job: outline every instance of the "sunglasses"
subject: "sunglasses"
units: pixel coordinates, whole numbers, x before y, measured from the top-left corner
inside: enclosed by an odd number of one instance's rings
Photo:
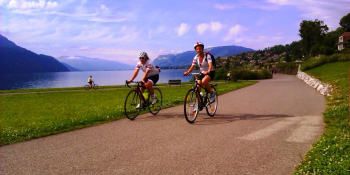
[[[145,59],[145,57],[139,57],[139,59]]]

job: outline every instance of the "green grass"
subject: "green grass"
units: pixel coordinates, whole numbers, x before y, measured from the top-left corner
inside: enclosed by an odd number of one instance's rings
[[[123,86],[108,88],[97,90],[90,90],[70,91],[76,89],[72,88],[46,89],[43,91],[57,91],[59,92],[42,93],[10,94],[20,92],[41,92],[41,89],[29,90],[21,90],[5,91],[9,94],[0,95],[0,125],[1,132],[0,145],[4,145],[63,132],[86,127],[120,119],[125,117],[123,108],[125,98],[130,89]],[[163,96],[163,107],[166,108],[182,104],[186,93],[192,86],[186,85],[184,86],[171,86],[171,87],[157,86],[161,89]],[[217,87],[218,94],[223,94],[227,92],[248,86],[257,82],[251,81],[240,81],[235,83],[220,83]],[[144,113],[149,111],[143,111]]]
[[[314,76],[322,81],[333,85],[334,92],[328,97],[326,97],[327,101],[327,108],[324,113],[325,131],[319,140],[313,144],[311,149],[308,152],[305,158],[300,165],[296,167],[294,174],[350,174],[350,138],[349,115],[349,76],[350,62],[337,62],[328,64],[307,71],[308,74]]]

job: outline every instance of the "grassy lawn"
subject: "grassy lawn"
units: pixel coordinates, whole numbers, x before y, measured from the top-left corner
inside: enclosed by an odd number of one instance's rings
[[[99,90],[76,90],[81,88],[65,88],[45,89],[21,90],[1,91],[4,95],[0,95],[0,125],[1,132],[0,145],[4,145],[63,132],[86,127],[120,119],[125,117],[124,112],[124,101],[126,96],[130,89],[123,86],[103,87]],[[173,86],[169,87],[159,86],[163,95],[163,108],[166,108],[182,104],[185,94],[192,87],[188,85],[182,86]],[[257,83],[254,81],[239,81],[235,83],[222,83],[218,84],[217,89],[219,95]],[[59,92],[41,93],[13,94],[4,94],[6,93],[29,92],[40,92],[43,91],[57,91]],[[143,111],[144,113],[149,111]]]
[[[307,71],[307,73],[319,79],[323,82],[329,83],[333,85],[334,91],[330,96],[326,97],[327,101],[327,108],[324,113],[325,131],[319,140],[313,144],[311,149],[308,152],[305,158],[299,166],[295,170],[294,174],[350,174],[350,138],[349,115],[349,76],[350,62],[338,62],[334,63],[328,64]]]

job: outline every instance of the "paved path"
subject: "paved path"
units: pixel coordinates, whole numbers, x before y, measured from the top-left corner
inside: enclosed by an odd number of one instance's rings
[[[216,115],[212,118],[206,115],[205,110],[201,112],[194,124],[188,124],[183,116],[183,105],[163,110],[156,116],[148,114],[141,115],[133,121],[125,119],[78,130],[20,143],[0,147],[1,161],[0,174],[270,174],[291,174],[313,142],[317,140],[323,131],[323,120],[322,113],[326,107],[325,98],[316,91],[305,84],[294,76],[277,74],[273,79],[261,81],[254,85],[219,96],[219,107]]]

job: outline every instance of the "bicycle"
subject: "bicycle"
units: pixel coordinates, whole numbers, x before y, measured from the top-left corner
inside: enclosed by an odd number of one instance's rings
[[[152,99],[150,94],[148,91],[141,81],[133,81],[129,83],[135,83],[136,85],[135,89],[131,90],[126,97],[124,106],[124,110],[125,114],[128,119],[133,120],[137,117],[141,109],[146,109],[148,108],[150,112],[154,115],[155,115],[161,110],[162,106],[162,94],[160,89],[158,88],[153,88],[157,98],[157,102],[153,104],[152,103]],[[141,92],[140,87],[141,87],[145,88],[145,92],[143,93]],[[125,86],[127,86],[130,88],[129,84],[126,80]]]
[[[218,97],[216,89],[217,84],[210,84],[210,85],[215,96],[215,101],[211,102],[209,98],[209,91],[203,86],[199,84],[198,83],[196,78],[195,83],[195,85],[188,91],[185,97],[184,104],[184,111],[186,120],[190,123],[194,123],[198,115],[199,111],[202,111],[205,106],[207,113],[212,118],[215,114],[217,109],[218,103]],[[205,91],[204,95],[198,90],[198,86],[202,87]],[[191,73],[187,75],[199,75],[202,73]]]
[[[225,80],[225,82],[227,82],[231,81],[231,77],[227,77]]]
[[[90,88],[90,85],[86,85],[85,84],[84,89],[87,90],[92,88],[95,89],[95,90],[99,88],[97,84],[93,83],[92,84]]]

